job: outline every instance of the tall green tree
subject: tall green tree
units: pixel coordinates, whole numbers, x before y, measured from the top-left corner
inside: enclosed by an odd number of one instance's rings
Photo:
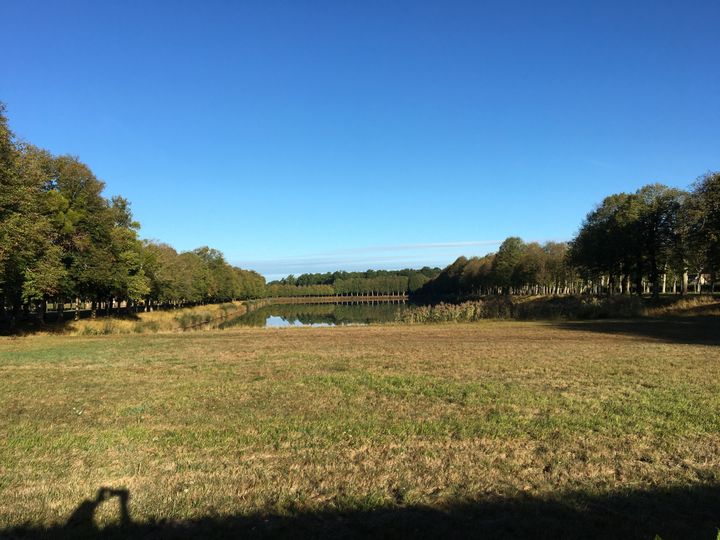
[[[494,281],[502,290],[504,294],[511,294],[512,288],[522,284],[523,278],[517,270],[519,264],[527,249],[526,244],[518,237],[508,237],[501,245],[494,260],[492,269]]]
[[[661,275],[666,272],[672,261],[673,252],[677,245],[676,237],[679,233],[678,219],[680,208],[686,196],[686,192],[659,184],[653,184],[642,187],[636,194],[642,207],[638,221],[638,228],[642,245],[643,254],[654,297],[658,297],[661,291]]]
[[[693,214],[695,221],[691,241],[692,249],[701,254],[705,264],[710,273],[713,287],[720,271],[720,171],[706,174],[697,180],[693,187],[693,202],[695,206]]]

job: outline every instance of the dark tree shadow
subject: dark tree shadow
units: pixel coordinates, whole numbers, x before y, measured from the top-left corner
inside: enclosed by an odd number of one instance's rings
[[[616,320],[564,321],[552,323],[556,326],[567,330],[642,337],[671,343],[688,344],[720,345],[720,317],[714,316],[689,316],[687,317],[647,318]]]
[[[42,323],[33,315],[24,316],[18,319],[13,325],[9,319],[0,319],[0,335],[18,335],[18,336],[34,334],[40,332],[44,333],[59,334],[61,335],[67,332],[67,326],[75,321],[74,315],[74,311],[66,311],[63,319],[59,320],[57,312],[47,312]],[[108,317],[104,310],[98,310],[97,320],[101,322],[105,321],[124,320],[135,322],[141,321],[139,314],[131,311],[117,311]],[[91,319],[91,310],[83,310],[79,312],[79,320]]]
[[[584,493],[569,493],[558,499],[545,499],[527,496],[508,499],[496,498],[431,507],[398,505],[367,510],[356,509],[280,514],[258,514],[223,516],[210,516],[184,521],[131,522],[127,507],[128,496],[119,496],[121,504],[121,520],[100,530],[93,524],[92,517],[99,503],[124,490],[100,492],[95,500],[84,501],[65,524],[44,528],[21,526],[0,531],[0,537],[9,539],[22,538],[167,538],[174,539],[207,538],[451,538],[596,539],[638,538],[652,540],[658,535],[665,540],[676,539],[716,540],[720,524],[720,483],[692,487],[647,491],[629,491],[617,494],[592,496]]]

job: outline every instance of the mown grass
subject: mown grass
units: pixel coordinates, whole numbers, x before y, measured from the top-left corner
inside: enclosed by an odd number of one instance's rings
[[[676,342],[641,335],[598,332],[581,322],[572,327],[539,323],[487,322],[478,324],[269,329],[240,328],[224,332],[93,337],[39,336],[0,340],[0,531],[23,524],[43,527],[63,522],[76,506],[102,486],[124,487],[131,492],[131,514],[136,523],[201,519],[210,516],[364,511],[413,506],[437,508],[503,498],[514,501],[529,497],[581,508],[585,497],[607,497],[632,491],[716,486],[720,485],[720,348],[713,344]],[[95,517],[104,526],[117,519],[109,509]],[[682,533],[707,535],[692,523]]]

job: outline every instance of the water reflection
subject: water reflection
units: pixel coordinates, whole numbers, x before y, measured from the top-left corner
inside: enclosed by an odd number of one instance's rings
[[[244,315],[223,321],[218,324],[216,328],[223,329],[239,326],[282,327],[297,326],[320,326],[361,325],[373,323],[395,321],[398,313],[405,308],[405,304],[388,303],[344,304],[275,304],[256,309]]]

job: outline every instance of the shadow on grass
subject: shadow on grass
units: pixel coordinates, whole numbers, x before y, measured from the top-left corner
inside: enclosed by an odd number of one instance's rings
[[[671,343],[688,344],[720,345],[720,317],[714,316],[693,316],[687,317],[644,318],[620,320],[602,320],[568,321],[553,323],[557,327],[573,331],[594,332],[606,334],[626,335],[649,338]]]
[[[32,315],[22,318],[12,325],[10,321],[0,319],[0,335],[32,335],[40,332],[61,335],[67,333],[68,325],[75,323],[74,312],[68,311],[62,320],[58,320],[58,315],[55,311],[46,313],[43,323],[39,322],[36,317]],[[142,320],[137,313],[120,311],[108,316],[103,312],[99,310],[97,320],[101,323],[108,322],[109,325],[114,321],[127,321],[138,322]],[[79,320],[86,320],[91,318],[91,314],[90,310],[84,310],[79,313]]]
[[[351,509],[343,511],[298,512],[286,515],[260,514],[229,516],[211,516],[182,521],[132,522],[127,506],[128,491],[101,489],[95,499],[84,501],[65,524],[43,528],[23,526],[0,531],[0,537],[9,539],[22,538],[266,538],[576,538],[640,538],[653,539],[658,535],[665,540],[678,538],[716,540],[720,524],[720,484],[691,487],[650,491],[630,491],[620,494],[593,496],[575,493],[558,500],[546,500],[528,496],[512,499],[493,499],[449,505],[439,508],[400,505],[373,509]],[[93,516],[98,505],[116,495],[120,504],[120,522],[99,529],[94,525]]]

